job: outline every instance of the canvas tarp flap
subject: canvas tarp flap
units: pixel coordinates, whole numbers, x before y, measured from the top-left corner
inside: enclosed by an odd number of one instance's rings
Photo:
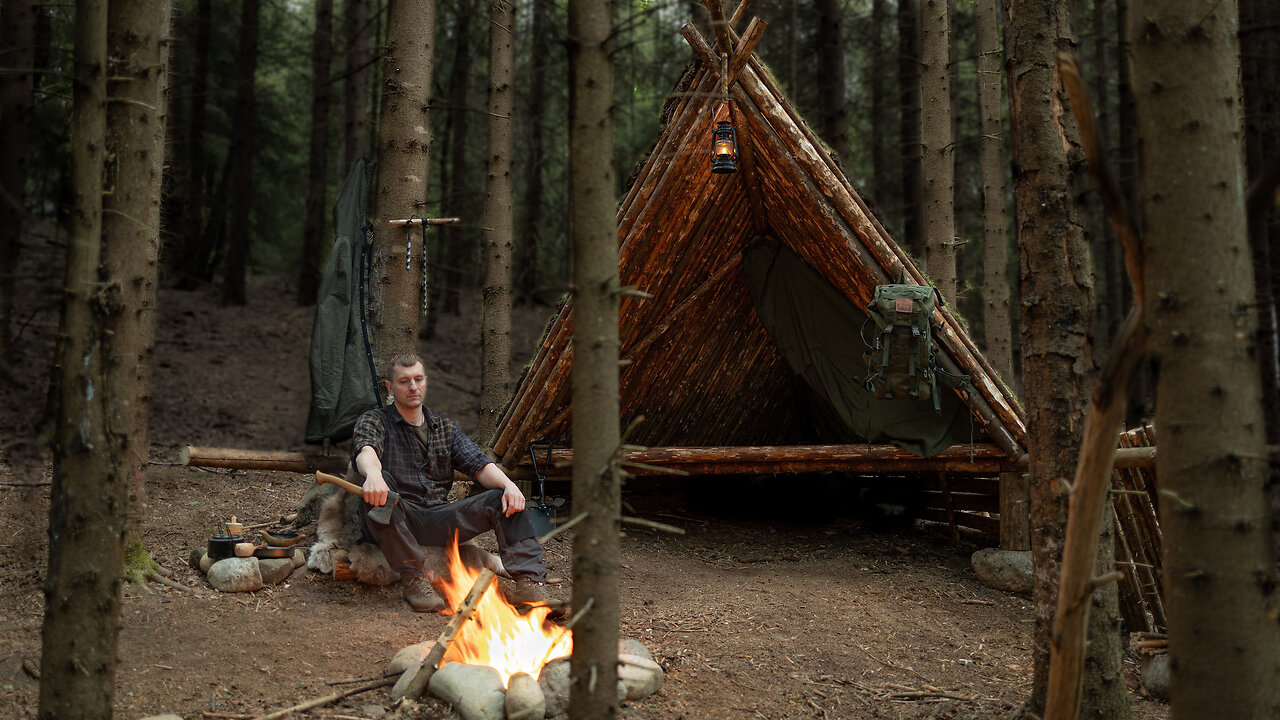
[[[311,339],[309,363],[312,395],[305,436],[307,443],[321,443],[327,438],[335,442],[350,438],[355,419],[364,411],[378,404],[362,323],[361,282],[366,239],[364,233],[369,167],[362,158],[351,170],[333,211],[335,238],[319,291]]]
[[[760,238],[744,251],[744,267],[758,316],[792,370],[829,403],[853,435],[868,443],[890,443],[920,456],[929,457],[953,445],[972,441],[973,426],[967,409],[953,390],[939,386],[942,400],[940,413],[934,410],[932,401],[919,402],[909,399],[886,400],[873,397],[863,383],[867,373],[866,346],[861,336],[867,315],[800,258],[771,238]]]

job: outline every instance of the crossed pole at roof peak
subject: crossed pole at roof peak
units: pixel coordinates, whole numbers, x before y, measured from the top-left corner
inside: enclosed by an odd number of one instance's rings
[[[700,45],[686,34],[686,38],[707,64],[723,73],[722,86],[727,89],[735,82],[738,75],[753,54],[767,24],[757,17],[753,17],[743,35],[739,37],[733,28],[745,14],[749,0],[742,0],[730,19],[726,19],[719,0],[702,0],[709,12],[717,41],[716,51],[712,51],[706,44]],[[726,71],[722,69],[720,57],[730,57]]]

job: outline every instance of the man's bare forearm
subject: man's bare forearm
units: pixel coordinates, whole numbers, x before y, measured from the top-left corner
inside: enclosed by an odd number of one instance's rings
[[[373,477],[381,477],[382,473],[382,467],[380,459],[377,453],[372,446],[367,445],[360,450],[355,459],[356,468],[362,477],[366,479]]]

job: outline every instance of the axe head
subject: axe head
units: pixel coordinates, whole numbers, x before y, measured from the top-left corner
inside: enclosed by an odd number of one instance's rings
[[[396,491],[388,491],[386,502],[384,505],[370,508],[366,514],[370,520],[380,525],[386,525],[390,523],[395,505],[399,502],[400,497]]]

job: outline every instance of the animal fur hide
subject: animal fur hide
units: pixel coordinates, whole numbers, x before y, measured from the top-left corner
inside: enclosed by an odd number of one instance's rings
[[[311,547],[307,563],[308,567],[319,572],[332,573],[335,565],[335,553],[345,551],[351,569],[359,582],[382,586],[399,580],[399,575],[391,569],[381,549],[374,543],[360,541],[362,536],[359,510],[360,496],[345,492],[334,492],[320,506],[316,532],[317,542]],[[501,577],[509,578],[498,557],[468,541],[460,544],[459,555],[465,565],[474,570],[488,568]],[[447,567],[445,548],[436,546],[420,546],[424,553],[424,565],[430,579],[434,581],[445,574]]]

